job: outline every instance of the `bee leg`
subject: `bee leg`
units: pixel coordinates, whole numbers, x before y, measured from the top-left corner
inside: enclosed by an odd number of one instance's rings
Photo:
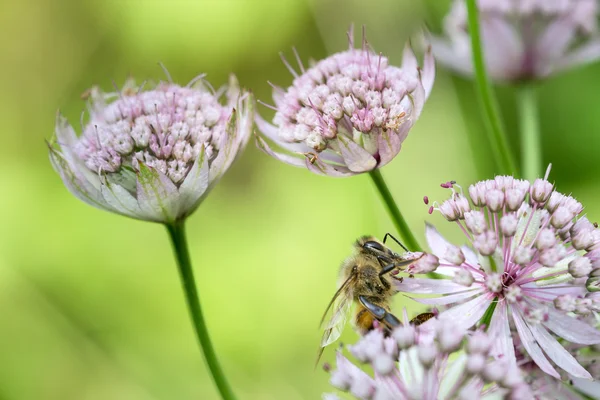
[[[391,263],[391,259],[386,256],[382,255],[377,255],[377,258],[381,266],[383,267],[390,263]]]
[[[386,233],[383,239],[383,241],[384,245],[388,236],[392,239],[400,246],[406,251],[408,252],[409,250],[397,239],[392,235],[390,233]]]
[[[382,307],[374,304],[369,301],[365,296],[360,295],[359,298],[360,303],[364,306],[366,310],[378,320],[383,323],[387,333],[391,333],[391,330],[401,325],[401,322],[391,313],[386,310]]]

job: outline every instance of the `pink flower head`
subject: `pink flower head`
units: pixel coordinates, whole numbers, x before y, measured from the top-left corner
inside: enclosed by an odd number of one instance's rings
[[[469,336],[464,330],[458,329],[454,324],[433,319],[430,324],[435,325],[429,340],[417,340],[406,342],[406,338],[415,335],[415,327],[406,324],[398,328],[387,339],[379,329],[371,331],[348,349],[360,363],[370,365],[375,376],[369,375],[341,354],[341,350],[337,355],[337,369],[332,372],[330,383],[336,388],[350,394],[357,399],[400,400],[421,399],[425,400],[452,399],[478,399],[490,394],[509,399],[522,399],[531,394],[516,366],[510,367],[503,361],[493,360],[490,354],[491,340],[481,331]]]
[[[415,299],[429,305],[447,306],[447,310],[440,313],[439,320],[449,320],[467,329],[480,322],[486,313],[492,312],[488,333],[495,338],[492,353],[514,365],[516,361],[511,328],[515,330],[527,353],[540,369],[554,377],[560,378],[554,366],[561,368],[573,377],[590,378],[589,374],[556,338],[573,343],[588,345],[600,343],[600,331],[586,322],[574,317],[598,311],[599,302],[592,298],[588,288],[598,270],[592,266],[596,259],[592,254],[600,245],[600,233],[596,227],[580,215],[584,207],[575,199],[555,191],[553,185],[545,179],[538,179],[534,183],[503,176],[499,176],[492,180],[483,181],[469,187],[469,195],[456,192],[454,188],[451,198],[435,208],[450,221],[458,225],[464,234],[468,244],[459,248],[446,241],[433,226],[427,226],[426,235],[432,253],[439,258],[440,265],[435,272],[449,276],[447,280],[407,279],[396,285],[399,291],[415,294],[434,294],[439,297]],[[446,209],[460,210],[446,213]]]
[[[600,56],[600,38],[597,27],[598,5],[596,0],[526,0],[521,1],[509,0],[478,0],[480,28],[486,66],[491,78],[500,81],[517,81],[543,78],[560,71],[594,61]],[[460,73],[471,76],[473,71],[470,40],[468,29],[466,4],[464,0],[455,0],[451,10],[444,20],[445,38],[435,37],[431,38],[432,47],[437,60]]]
[[[95,87],[90,92],[89,122],[82,127],[83,133],[78,137],[74,130],[60,114],[57,118],[55,143],[49,146],[51,162],[69,190],[78,198],[96,207],[138,219],[160,222],[172,222],[183,218],[193,212],[212,187],[225,172],[248,141],[253,119],[253,100],[250,94],[241,94],[233,75],[226,94],[227,104],[221,104],[218,99],[223,91],[213,93],[201,76],[184,87],[171,83],[160,82],[152,89],[135,88],[131,81],[118,93],[104,93]]]
[[[275,86],[273,96],[276,112],[272,125],[256,115],[257,126],[264,136],[286,152],[282,153],[272,150],[264,139],[257,136],[257,145],[268,154],[291,165],[304,166],[315,173],[333,176],[350,176],[384,166],[397,155],[410,129],[418,118],[432,87],[434,79],[434,61],[430,51],[426,51],[423,70],[418,65],[417,60],[408,44],[405,49],[402,68],[389,65],[387,58],[372,51],[364,41],[361,49],[354,49],[351,30],[349,50],[335,54],[305,69],[298,58],[301,74],[296,73],[286,61],[286,64],[295,78],[292,86],[285,90]]]

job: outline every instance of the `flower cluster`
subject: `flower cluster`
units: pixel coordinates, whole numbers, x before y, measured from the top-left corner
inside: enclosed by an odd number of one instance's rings
[[[600,57],[600,38],[597,33],[598,4],[596,0],[564,0],[560,1],[538,0],[519,1],[509,0],[478,0],[480,27],[486,65],[489,75],[494,79],[502,81],[515,81],[542,78],[554,73],[579,65],[590,62]],[[444,22],[445,37],[431,37],[431,43],[437,60],[458,72],[468,75],[473,73],[470,38],[468,30],[466,5],[464,0],[455,0],[452,8]]]
[[[77,137],[74,130],[60,114],[57,119],[56,132],[56,146],[50,145],[50,160],[73,194],[88,204],[135,218],[159,222],[171,222],[185,217],[195,209],[213,185],[228,168],[249,138],[253,117],[252,97],[248,94],[241,94],[233,76],[227,91],[227,104],[218,102],[219,95],[208,89],[201,76],[184,87],[171,83],[161,82],[150,90],[137,89],[131,81],[119,93],[104,93],[94,87],[90,93],[89,121],[85,125],[81,136]]]
[[[375,329],[360,339],[356,345],[349,347],[350,352],[361,363],[370,365],[374,372],[374,378],[364,372],[339,352],[337,356],[337,369],[331,374],[331,384],[338,389],[348,392],[356,398],[380,400],[395,399],[421,399],[426,400],[449,399],[477,399],[490,394],[496,394],[508,399],[523,399],[531,396],[529,389],[516,366],[511,367],[505,361],[493,360],[490,355],[491,339],[481,331],[468,335],[454,324],[433,320],[434,328],[430,335],[420,332],[418,327],[406,324],[395,329],[390,337],[385,338],[381,330]]]
[[[580,217],[583,207],[577,200],[554,190],[553,185],[544,178],[531,183],[502,175],[492,179],[469,186],[469,197],[456,190],[453,181],[442,185],[452,189],[452,197],[433,208],[459,226],[470,246],[455,246],[448,242],[431,226],[427,227],[426,233],[429,246],[441,263],[435,271],[448,276],[451,280],[407,279],[397,285],[397,289],[407,293],[436,294],[441,296],[432,298],[417,298],[421,303],[450,306],[438,317],[443,320],[451,320],[467,329],[478,323],[486,315],[490,315],[488,332],[494,339],[493,354],[515,364],[513,327],[527,353],[540,369],[556,378],[560,377],[553,364],[561,368],[573,377],[590,378],[590,375],[562,345],[556,338],[582,345],[600,344],[600,330],[573,315],[598,311],[598,303],[589,289],[595,290],[600,266],[597,253],[600,246],[600,231],[584,217]]]
[[[387,164],[397,155],[410,129],[421,113],[424,103],[432,88],[434,77],[434,60],[429,50],[425,55],[424,68],[420,70],[417,60],[410,47],[406,45],[401,68],[389,65],[387,58],[370,50],[364,40],[362,49],[354,49],[350,31],[350,49],[333,55],[306,69],[299,63],[301,74],[297,73],[285,62],[295,78],[292,86],[285,90],[275,86],[273,95],[276,113],[271,125],[257,115],[256,124],[264,136],[275,143],[283,150],[304,156],[300,158],[273,151],[262,138],[257,138],[258,146],[268,154],[282,161],[297,166],[304,166],[316,173],[337,176],[347,176],[369,171]]]

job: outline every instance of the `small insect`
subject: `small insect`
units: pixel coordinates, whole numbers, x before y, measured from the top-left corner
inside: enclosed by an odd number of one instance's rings
[[[388,233],[381,242],[372,236],[362,236],[354,244],[355,252],[344,261],[340,268],[338,289],[329,304],[321,320],[322,327],[330,310],[331,316],[325,325],[317,360],[317,363],[325,347],[338,339],[345,325],[347,317],[353,304],[356,304],[353,325],[358,332],[363,335],[373,328],[373,323],[376,319],[388,333],[401,322],[390,311],[390,305],[391,297],[398,292],[393,285],[394,280],[401,282],[403,278],[393,275],[421,258],[424,254],[420,252],[409,252],[398,240]],[[400,255],[385,246],[385,241],[389,237],[396,241],[406,252]],[[424,313],[414,318],[411,323],[418,325],[433,317],[433,313]]]

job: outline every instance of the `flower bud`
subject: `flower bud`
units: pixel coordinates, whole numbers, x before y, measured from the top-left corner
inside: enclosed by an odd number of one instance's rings
[[[504,204],[504,193],[500,190],[495,189],[487,192],[485,196],[486,196],[486,202],[488,207],[492,212],[496,212],[501,211]]]
[[[476,331],[468,338],[467,347],[467,353],[472,354],[480,353],[485,355],[489,352],[491,345],[491,341],[490,337],[486,334],[480,331]]]
[[[415,326],[409,325],[407,326],[402,326],[395,329],[392,334],[398,345],[401,350],[406,349],[414,345],[416,340],[416,331]]]
[[[471,199],[473,203],[476,207],[484,207],[486,204],[486,200],[485,196],[486,192],[485,186],[481,183],[477,183],[469,186],[469,194]]]
[[[502,234],[506,237],[511,237],[515,235],[517,229],[518,221],[514,214],[508,214],[503,216],[500,220],[500,227]]]
[[[565,206],[559,206],[552,214],[550,221],[551,225],[557,229],[560,229],[566,226],[570,222],[572,221],[575,215]]]
[[[503,288],[501,275],[497,273],[492,273],[487,275],[485,282],[487,288],[492,292],[496,293],[500,293],[501,292]]]
[[[466,269],[461,268],[456,271],[454,275],[452,280],[456,283],[466,287],[470,287],[474,281],[474,278],[470,271]]]
[[[555,245],[556,241],[556,234],[552,229],[546,228],[541,230],[538,234],[538,236],[536,244],[537,248],[541,250],[549,248]]]
[[[437,356],[438,352],[434,344],[428,343],[418,344],[418,357],[420,361],[424,368],[430,368],[435,360]]]
[[[463,253],[461,249],[456,246],[450,245],[446,247],[446,251],[443,258],[449,262],[454,265],[460,265],[465,262],[465,258]]]
[[[553,185],[549,182],[545,180],[541,179],[536,179],[530,189],[530,194],[532,201],[539,203],[537,204],[542,204],[546,202],[550,196],[553,189]]]
[[[553,267],[560,261],[565,257],[566,251],[563,246],[555,246],[550,248],[542,250],[539,256],[539,262],[543,265],[547,267]]]
[[[481,374],[486,365],[486,358],[481,354],[475,353],[477,354],[472,354],[468,356],[466,366],[466,371],[471,375],[476,375]]]
[[[572,312],[575,310],[576,304],[576,298],[571,295],[565,294],[566,295],[561,295],[555,298],[553,302],[556,309],[566,312]]]
[[[508,211],[515,211],[519,209],[519,208],[524,202],[527,191],[513,188],[506,191],[505,197],[505,201]]]
[[[514,252],[513,257],[513,261],[517,264],[523,266],[528,264],[531,262],[534,252],[534,250],[526,247],[517,247]]]
[[[410,274],[423,274],[432,272],[436,270],[439,265],[439,260],[436,256],[432,254],[427,253],[423,256],[413,264],[412,264],[405,270]]]
[[[588,258],[584,257],[577,257],[570,262],[568,266],[568,270],[571,275],[575,278],[580,278],[588,276],[592,270],[592,264]]]
[[[497,238],[494,232],[489,230],[475,237],[473,244],[474,246],[482,255],[487,256],[494,254],[498,243]]]
[[[480,211],[474,210],[464,214],[465,222],[467,227],[474,235],[478,235],[482,233],[487,229],[487,225],[484,214]]]

